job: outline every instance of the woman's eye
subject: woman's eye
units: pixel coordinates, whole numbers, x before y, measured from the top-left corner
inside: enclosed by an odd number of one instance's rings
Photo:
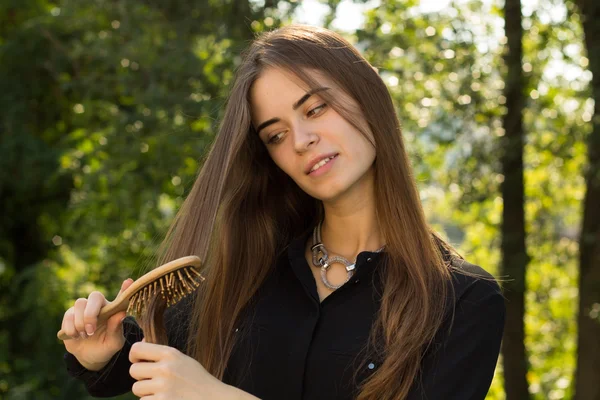
[[[321,113],[321,111],[328,105],[326,104],[322,104],[308,111],[307,114],[310,117]]]
[[[316,115],[320,115],[327,106],[325,103],[320,105],[313,108],[307,112],[307,117],[312,117]],[[282,131],[274,135],[267,139],[267,144],[276,144],[282,141],[283,135],[284,135],[286,131]]]
[[[269,144],[275,144],[282,140],[281,139],[281,138],[284,133],[285,132],[280,132],[270,137],[267,142]]]

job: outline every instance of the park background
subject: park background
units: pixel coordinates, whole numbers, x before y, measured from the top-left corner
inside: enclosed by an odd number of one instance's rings
[[[394,99],[428,219],[468,260],[505,279],[508,317],[502,351],[488,400],[561,399],[600,400],[600,134],[600,55],[600,6],[596,0],[482,0],[311,1],[243,0],[0,0],[0,399],[89,399],[79,382],[68,378],[62,360],[64,346],[55,338],[64,312],[78,298],[98,289],[112,299],[124,278],[139,276],[152,263],[154,251],[195,178],[206,150],[213,140],[241,51],[257,33],[294,22],[329,27],[345,35],[379,71]]]

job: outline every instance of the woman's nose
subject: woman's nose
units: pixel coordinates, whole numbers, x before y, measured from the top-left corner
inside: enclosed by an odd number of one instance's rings
[[[312,129],[307,129],[307,127],[296,127],[293,132],[294,144],[295,150],[300,153],[305,151],[309,149],[309,147],[314,146],[319,140],[319,135]]]

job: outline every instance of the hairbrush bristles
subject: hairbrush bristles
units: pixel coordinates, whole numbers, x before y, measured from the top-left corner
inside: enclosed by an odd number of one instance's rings
[[[183,298],[193,292],[205,279],[193,266],[186,266],[177,270],[173,271],[142,287],[131,297],[127,310],[127,314],[132,314],[141,315],[153,297],[159,294],[169,307],[177,303]]]

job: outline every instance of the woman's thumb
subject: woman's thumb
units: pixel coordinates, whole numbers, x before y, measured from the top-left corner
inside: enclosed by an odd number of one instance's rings
[[[108,334],[114,334],[120,329],[122,321],[127,315],[125,311],[117,313],[110,317],[107,321],[107,325],[106,329]],[[123,282],[117,297],[127,289],[131,286],[134,281],[130,277]]]
[[[117,332],[121,327],[122,323],[122,321],[127,315],[125,311],[124,311],[116,313],[107,320],[107,333],[109,334],[113,334]]]
[[[123,282],[120,290],[117,296],[119,295],[132,285],[134,281],[130,278],[129,278],[124,281]]]

